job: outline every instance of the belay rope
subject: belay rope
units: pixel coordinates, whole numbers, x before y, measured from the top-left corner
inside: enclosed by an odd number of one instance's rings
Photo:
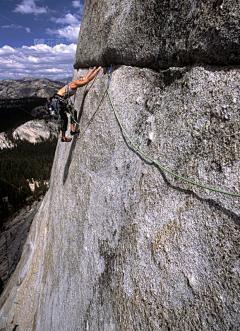
[[[108,76],[107,87],[95,111],[88,122],[86,124],[82,125],[75,120],[73,115],[70,109],[72,106],[71,104],[68,110],[75,123],[83,127],[88,125],[92,120],[101,105],[106,94],[107,93],[110,103],[118,123],[121,129],[124,133],[127,139],[138,152],[153,163],[155,164],[163,170],[178,178],[191,184],[205,189],[224,194],[236,197],[240,197],[240,194],[237,194],[217,189],[200,184],[183,177],[169,170],[153,159],[143,152],[132,140],[124,128],[120,120],[117,112],[113,104],[110,94],[109,89],[111,78],[112,69],[112,65],[111,64]],[[67,101],[69,104],[69,89],[68,92],[68,97]]]
[[[116,118],[120,126],[126,137],[132,145],[139,153],[165,171],[176,177],[193,185],[198,186],[205,189],[213,191],[232,196],[239,197],[240,197],[240,194],[237,194],[213,188],[194,182],[179,175],[169,170],[147,155],[139,148],[137,146],[131,139],[126,131],[123,126],[120,120],[116,110],[114,106],[108,89],[110,84],[112,66],[111,64],[110,71],[108,77],[107,92],[110,103],[113,110]]]
[[[97,108],[91,117],[85,124],[81,124],[75,120],[73,112],[72,113],[73,104],[70,98],[72,97],[69,94],[69,86],[67,86],[65,90],[64,97],[65,97],[67,91],[68,95],[68,96],[66,100],[67,106],[66,104],[67,110],[67,111],[70,115],[74,123],[78,125],[80,127],[84,127],[88,126],[93,119],[95,115],[100,107],[105,96],[107,91],[107,88],[105,91],[101,99],[101,100],[98,105]],[[74,96],[74,103],[75,101],[75,94]]]

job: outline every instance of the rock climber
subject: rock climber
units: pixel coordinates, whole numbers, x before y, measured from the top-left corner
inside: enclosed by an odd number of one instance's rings
[[[83,76],[82,76],[77,80],[65,86],[58,91],[52,98],[53,99],[59,104],[60,115],[61,119],[62,141],[63,142],[69,142],[73,139],[71,138],[66,138],[66,133],[68,124],[67,109],[66,104],[68,97],[74,95],[79,87],[82,87],[86,85],[92,80],[93,80],[99,71],[100,71],[101,67],[96,68],[95,66],[87,75]],[[73,113],[74,118],[73,119],[71,116],[71,135],[73,135],[79,133],[79,132],[80,131],[75,129],[74,119],[77,121],[77,114],[75,109]]]

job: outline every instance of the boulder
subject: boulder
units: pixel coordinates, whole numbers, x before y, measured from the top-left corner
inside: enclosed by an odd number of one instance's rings
[[[139,0],[135,1],[123,0],[86,0],[74,65],[75,68],[82,68],[97,65],[108,66],[112,63],[144,67],[161,68],[167,68],[171,66],[183,66],[203,62],[203,63],[224,65],[229,64],[240,64],[240,45],[239,41],[240,29],[239,25],[240,5],[238,0],[228,1],[219,0],[209,1],[188,0],[180,1],[176,0],[148,1]]]
[[[31,114],[33,117],[37,117],[39,118],[49,114],[48,109],[48,107],[44,106],[37,106],[39,107],[34,107],[36,108],[32,109]]]
[[[59,126],[57,122],[56,121],[52,122],[47,122],[44,120],[31,120],[33,121],[29,121],[15,129],[12,134],[14,140],[25,140],[34,143],[40,142],[40,141],[49,139],[52,137],[57,137],[58,135],[59,130]]]

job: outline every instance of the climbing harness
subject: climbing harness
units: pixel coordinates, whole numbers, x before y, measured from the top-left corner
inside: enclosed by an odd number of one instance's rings
[[[81,124],[75,120],[73,113],[72,113],[70,108],[68,108],[68,111],[71,116],[72,119],[75,123],[76,124],[80,127],[86,127],[90,124],[98,110],[99,109],[106,94],[107,90],[106,90],[103,95],[100,102],[99,103],[95,111],[91,117],[85,124]]]
[[[137,146],[131,139],[126,131],[123,126],[120,120],[116,110],[113,104],[108,88],[110,84],[111,76],[109,72],[108,79],[107,92],[110,103],[120,127],[129,141],[134,147],[137,151],[150,161],[155,164],[163,170],[178,178],[191,184],[209,190],[236,197],[240,197],[240,194],[236,194],[234,193],[228,192],[213,188],[194,182],[179,175],[169,170],[147,155],[139,148]]]
[[[112,63],[110,66],[109,74],[108,75],[107,88],[108,89],[110,85],[111,77],[112,67]]]

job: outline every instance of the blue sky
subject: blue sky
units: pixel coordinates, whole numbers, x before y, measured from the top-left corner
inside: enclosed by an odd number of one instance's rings
[[[57,80],[68,76],[72,76],[74,59],[81,20],[83,12],[84,0],[77,1],[47,0],[1,0],[0,23],[0,80],[5,79],[16,79],[25,77],[48,78]]]

